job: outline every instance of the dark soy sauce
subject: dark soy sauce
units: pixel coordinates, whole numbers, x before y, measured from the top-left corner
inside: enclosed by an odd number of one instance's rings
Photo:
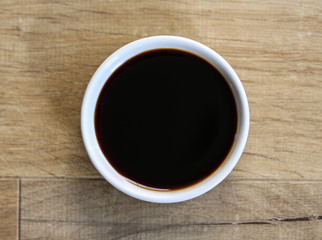
[[[99,96],[95,112],[95,129],[97,138],[102,151],[112,166],[122,175],[133,182],[144,187],[162,190],[173,190],[190,186],[206,178],[220,166],[229,154],[234,142],[237,126],[237,108],[232,91],[224,78],[216,68],[205,60],[191,53],[179,50],[169,49],[159,49],[145,52],[130,59],[118,68],[109,78]]]

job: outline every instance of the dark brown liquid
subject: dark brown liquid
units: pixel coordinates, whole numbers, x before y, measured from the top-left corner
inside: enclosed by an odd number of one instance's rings
[[[129,60],[116,70],[108,80],[100,94],[96,107],[95,116],[95,126],[98,142],[104,154],[113,167],[123,176],[141,185],[152,188],[174,190],[192,185],[206,178],[218,168],[228,155],[233,144],[237,128],[237,111],[235,101],[231,89],[221,74],[211,64],[199,57],[190,53],[178,50],[161,49],[142,53]]]

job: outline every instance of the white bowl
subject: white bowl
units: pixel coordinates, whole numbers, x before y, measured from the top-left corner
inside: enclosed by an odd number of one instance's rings
[[[81,128],[83,140],[90,159],[96,168],[105,179],[115,187],[126,194],[138,199],[151,202],[167,203],[184,201],[198,196],[207,192],[221,182],[232,170],[237,163],[245,147],[248,135],[249,125],[249,111],[247,98],[243,87],[237,75],[230,65],[219,55],[214,51],[201,43],[185,38],[174,36],[154,36],[135,41],[124,46],[115,52],[102,63],[93,76],[89,83],[84,96],[81,112]],[[94,122],[94,116],[96,103],[102,88],[111,74],[121,65],[129,59],[138,54],[150,50],[163,48],[184,50],[200,56],[215,66],[223,75],[233,91],[237,106],[238,116],[238,123],[235,143],[231,152],[223,164],[212,174],[204,180],[187,188],[171,191],[159,191],[142,188],[130,182],[116,171],[109,163],[100,149],[96,136]]]

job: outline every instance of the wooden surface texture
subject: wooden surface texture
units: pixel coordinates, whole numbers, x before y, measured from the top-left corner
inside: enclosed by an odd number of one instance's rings
[[[322,0],[223,1],[198,0],[162,1],[143,1],[109,0],[93,1],[1,0],[0,8],[0,239],[223,239],[321,239],[322,233],[322,14]],[[91,77],[101,63],[112,53],[125,44],[137,39],[153,35],[176,35],[191,38],[207,45],[224,57],[236,71],[243,84],[249,100],[251,122],[249,136],[245,151],[237,166],[225,181],[205,195],[184,203],[159,205],[142,202],[131,198],[117,191],[102,178],[90,162],[83,145],[80,130],[80,109],[84,92]]]
[[[19,235],[19,190],[19,179],[13,179],[0,178],[0,239],[5,240],[18,239]]]

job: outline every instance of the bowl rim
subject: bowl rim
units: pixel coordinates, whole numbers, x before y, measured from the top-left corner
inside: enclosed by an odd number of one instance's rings
[[[101,64],[92,77],[85,92],[82,104],[81,113],[81,131],[84,144],[87,152],[92,163],[102,176],[111,184],[122,192],[135,198],[149,202],[166,203],[178,202],[188,200],[204,194],[213,188],[229,175],[239,160],[246,145],[249,129],[249,108],[246,93],[239,78],[233,69],[218,53],[206,46],[196,41],[183,37],[163,35],[159,35],[140,39],[127,44],[116,51],[111,55]],[[234,145],[230,153],[221,166],[205,179],[195,184],[188,187],[176,190],[164,191],[159,191],[141,187],[128,180],[117,172],[111,165],[105,157],[100,148],[96,136],[94,122],[94,116],[96,103],[102,88],[112,73],[127,60],[140,53],[154,49],[166,49],[177,49],[187,51],[197,55],[205,59],[218,69],[228,82],[234,94],[236,102],[238,114],[238,124],[236,138]]]

